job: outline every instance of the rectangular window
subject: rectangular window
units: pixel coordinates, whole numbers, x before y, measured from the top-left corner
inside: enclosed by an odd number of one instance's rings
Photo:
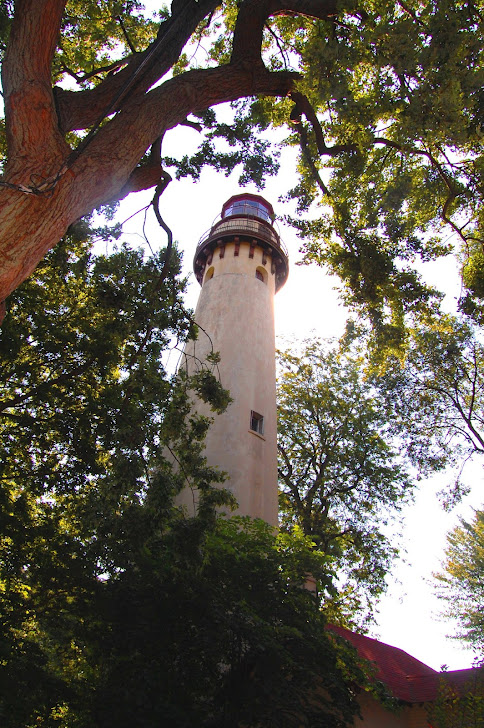
[[[264,419],[262,415],[254,411],[251,411],[250,429],[255,432],[262,435],[263,433],[263,423]]]

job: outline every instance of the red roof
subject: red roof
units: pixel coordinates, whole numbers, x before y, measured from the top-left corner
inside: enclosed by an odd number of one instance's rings
[[[385,684],[394,697],[409,703],[420,703],[433,701],[436,697],[440,681],[443,679],[460,691],[468,689],[478,672],[484,677],[484,668],[475,668],[439,673],[402,650],[379,641],[337,626],[331,625],[329,629],[342,637],[355,647],[359,655],[375,665],[375,678]]]

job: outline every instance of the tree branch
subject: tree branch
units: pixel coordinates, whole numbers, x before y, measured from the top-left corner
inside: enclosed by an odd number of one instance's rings
[[[133,44],[130,39],[123,21],[121,17],[122,16],[116,16],[117,21],[118,20],[126,42],[132,54],[136,54],[136,50]]]
[[[105,189],[99,204],[113,197],[126,182],[126,169],[133,170],[146,149],[167,130],[185,121],[190,114],[223,102],[235,100],[241,97],[259,94],[285,96],[291,89],[297,74],[286,72],[271,73],[264,70],[258,74],[228,65],[216,68],[193,70],[172,78],[160,86],[153,89],[142,98],[134,98],[125,102],[123,110],[100,129],[86,150],[72,166],[72,171],[76,176],[87,172],[86,164],[90,169],[90,177],[95,173],[95,167],[110,172],[109,186],[111,190]],[[118,140],[126,138],[132,140],[131,145],[120,145]]]
[[[314,132],[318,151],[321,156],[336,156],[344,152],[356,152],[359,148],[354,144],[336,145],[329,147],[326,144],[323,131],[314,109],[306,96],[298,92],[292,91],[289,96],[296,103],[291,112],[291,121],[297,126],[302,126],[301,117],[303,113],[310,123]]]
[[[301,121],[297,122],[293,121],[299,134],[301,150],[302,150],[303,156],[314,180],[319,187],[323,195],[331,196],[329,189],[326,186],[320,175],[312,156],[309,148],[307,132]]]
[[[450,178],[443,166],[435,157],[432,153],[426,150],[399,144],[391,140],[379,137],[374,137],[373,144],[381,144],[391,147],[404,153],[420,155],[426,157],[437,172],[447,189],[448,193],[447,197],[441,211],[441,219],[452,228],[466,245],[470,239],[483,244],[483,240],[470,236],[466,236],[463,232],[463,228],[454,223],[448,215],[449,209],[458,196],[458,192],[451,177]]]
[[[231,63],[247,67],[262,66],[261,50],[264,26],[269,16],[286,15],[302,15],[322,19],[327,19],[335,15],[337,10],[337,3],[333,0],[246,0],[239,7],[234,33],[232,49]]]
[[[63,132],[86,129],[105,117],[109,108],[111,113],[121,108],[121,100],[129,88],[130,95],[143,94],[170,69],[179,57],[182,49],[202,19],[216,8],[221,0],[201,0],[197,3],[186,3],[182,12],[161,23],[157,37],[146,50],[131,56],[122,70],[105,78],[103,82],[94,88],[80,91],[69,91],[56,87],[55,91],[59,118],[59,124]]]
[[[9,160],[5,178],[11,182],[27,180],[33,163],[40,162],[39,174],[50,174],[65,153],[67,146],[59,131],[52,89],[51,65],[57,42],[66,0],[18,0],[15,7],[15,15],[2,69],[2,77],[4,93],[7,142]]]
[[[94,89],[74,93],[57,90],[59,122],[63,132],[96,124],[96,131],[66,163],[70,151],[59,132],[50,83],[50,64],[65,0],[18,0],[13,32],[4,70],[9,98],[10,122],[17,112],[20,132],[13,143],[19,154],[9,164],[10,181],[29,187],[33,181],[53,178],[54,183],[44,187],[50,195],[27,195],[19,188],[0,187],[0,259],[0,301],[4,300],[13,289],[30,274],[44,254],[57,243],[71,223],[105,202],[116,198],[127,183],[122,195],[129,190],[145,188],[156,181],[155,165],[148,171],[137,170],[139,162],[153,142],[166,131],[185,121],[189,115],[221,103],[256,95],[285,96],[292,90],[298,75],[287,71],[273,73],[260,66],[231,64],[213,68],[188,71],[152,88],[153,84],[176,61],[183,46],[200,21],[218,6],[220,0],[202,0],[184,3],[180,11],[160,26],[158,37],[148,50],[131,58],[127,66],[107,78]],[[309,0],[259,0],[265,12],[262,25],[268,14],[303,13],[317,17],[328,17],[335,7],[333,1]],[[33,110],[31,89],[15,86],[18,77],[25,86],[33,73],[16,69],[25,50],[28,59],[33,55],[41,66],[34,80],[41,89],[40,105],[42,130],[25,140],[22,133],[32,129]],[[241,5],[237,33],[254,27],[247,12],[260,3],[248,0]],[[98,127],[108,108],[121,109],[106,124]],[[50,34],[38,33],[47,17]],[[27,45],[31,38],[39,51],[33,54]],[[21,114],[12,103],[14,93],[21,92],[17,99]],[[31,149],[33,155],[26,160],[26,150]],[[112,104],[114,94],[118,95],[119,103]],[[129,139],[129,144],[119,144],[122,139]],[[22,176],[17,182],[15,168]]]
[[[159,224],[167,235],[167,245],[165,251],[162,268],[157,282],[155,286],[155,292],[159,291],[164,280],[168,272],[173,246],[173,235],[171,230],[163,219],[159,209],[159,201],[162,194],[172,179],[168,172],[163,172],[162,180],[156,188],[152,203],[156,218]]]
[[[124,199],[129,193],[150,189],[158,185],[164,174],[159,162],[151,158],[148,163],[135,168],[115,199],[118,200]]]
[[[324,195],[330,196],[330,192],[321,177],[312,156],[309,145],[307,132],[302,122],[302,113],[306,118],[310,123],[314,131],[317,149],[320,156],[328,156],[332,157],[344,152],[353,152],[357,151],[356,145],[335,145],[329,148],[326,144],[323,131],[314,109],[306,96],[298,92],[292,91],[289,96],[295,103],[290,116],[292,124],[295,126],[300,138],[300,142],[302,153],[314,180]]]
[[[30,390],[8,400],[0,401],[0,413],[3,413],[7,409],[32,399],[40,393],[50,389],[52,386],[71,379],[78,376],[91,368],[95,361],[95,358],[89,358],[84,362],[52,379],[43,382]]]
[[[397,4],[419,25],[425,29],[428,34],[429,30],[427,25],[420,19],[412,9],[408,7],[408,5],[401,0],[397,0]]]
[[[116,61],[112,63],[98,68],[88,73],[86,73],[81,76],[77,74],[65,65],[61,65],[61,70],[71,76],[76,82],[80,84],[90,80],[90,79],[103,74],[109,73],[128,64],[130,60],[130,56]],[[57,87],[54,87],[54,92],[58,91]]]

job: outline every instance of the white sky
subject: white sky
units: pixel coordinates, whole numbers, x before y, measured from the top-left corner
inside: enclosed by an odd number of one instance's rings
[[[443,556],[446,532],[456,525],[459,514],[469,516],[471,507],[481,507],[480,489],[482,476],[479,467],[473,469],[474,495],[450,514],[443,513],[435,494],[448,483],[451,476],[445,474],[422,483],[414,505],[405,511],[404,544],[407,550],[406,563],[398,562],[389,578],[389,592],[381,601],[379,624],[372,630],[371,635],[403,649],[435,669],[446,663],[450,669],[460,669],[471,666],[473,654],[458,641],[446,639],[446,634],[453,631],[452,626],[437,619],[440,604],[434,597],[430,582],[432,572],[438,570]],[[277,336],[303,338],[312,334],[325,338],[339,336],[343,331],[346,315],[335,290],[336,282],[315,266],[297,266],[299,242],[293,230],[281,227],[281,234],[290,254],[290,275],[285,287],[277,294],[275,302]],[[223,174],[206,171],[199,183],[186,180],[172,182],[161,199],[161,212],[183,252],[186,272],[192,275],[186,302],[194,309],[198,297],[199,287],[191,271],[192,260],[197,242],[220,212],[223,203],[232,195],[240,192],[236,174],[227,179]],[[278,197],[293,185],[295,178],[293,161],[289,153],[284,169],[277,178],[270,180],[262,194],[269,200],[280,215],[290,211],[287,205],[278,202]],[[449,291],[449,306],[458,295],[459,291],[454,264],[449,260],[429,267],[428,278],[439,287]],[[197,132],[186,128],[176,130],[176,149],[189,148],[198,138]],[[121,218],[125,218],[148,201],[150,197],[143,193],[133,196],[123,203]],[[141,242],[142,216],[138,216],[126,226],[131,232],[127,239],[134,245]],[[148,225],[151,245],[155,248],[165,243],[164,233],[155,225]],[[175,154],[165,145],[164,154]],[[258,193],[254,186],[244,189]]]

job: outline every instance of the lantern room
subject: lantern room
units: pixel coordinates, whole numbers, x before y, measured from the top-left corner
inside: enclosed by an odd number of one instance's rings
[[[233,244],[235,255],[239,256],[245,248],[252,259],[255,247],[262,249],[263,258],[270,261],[269,269],[275,280],[275,291],[279,290],[284,284],[288,275],[288,254],[275,226],[275,217],[272,205],[261,196],[248,193],[242,193],[232,197],[223,205],[221,213],[198,243],[194,259],[194,271],[198,281],[202,284],[207,267],[212,261],[218,249],[218,256],[223,258],[226,246]]]
[[[233,216],[255,217],[264,220],[270,224],[273,224],[275,216],[272,206],[266,200],[259,196],[248,194],[240,194],[230,198],[223,206],[221,215],[222,219]]]

